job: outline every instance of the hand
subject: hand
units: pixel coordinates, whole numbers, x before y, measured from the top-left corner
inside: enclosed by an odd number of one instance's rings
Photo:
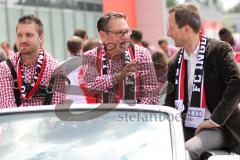
[[[209,129],[219,127],[219,126],[215,124],[211,121],[210,120],[206,120],[204,121],[197,127],[195,131],[195,135],[197,135],[201,130],[205,128],[205,129]]]
[[[122,71],[118,73],[117,78],[118,81],[122,80],[128,75],[135,72],[137,64],[136,66],[136,60],[134,60],[132,61],[124,67]]]

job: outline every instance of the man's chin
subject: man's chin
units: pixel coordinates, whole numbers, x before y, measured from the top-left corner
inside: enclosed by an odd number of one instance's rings
[[[175,47],[177,47],[181,48],[183,46],[179,45],[181,44],[175,43]]]
[[[111,53],[110,55],[112,59],[118,59],[123,57],[125,53],[124,52],[128,50],[116,50],[116,51]]]
[[[126,41],[127,42],[123,42],[119,44],[119,48],[123,51],[126,51],[128,48],[130,44],[130,42]]]
[[[25,49],[19,51],[21,54],[28,55],[33,53],[28,50],[23,50]]]
[[[129,46],[127,46],[120,48],[121,50],[121,52],[123,52],[127,51]]]

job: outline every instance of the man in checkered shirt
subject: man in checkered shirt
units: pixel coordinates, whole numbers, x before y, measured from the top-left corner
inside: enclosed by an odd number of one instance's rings
[[[42,105],[45,100],[46,93],[46,89],[39,89],[47,86],[52,75],[55,74],[55,70],[58,66],[56,61],[41,48],[44,39],[43,36],[43,25],[40,19],[32,15],[28,15],[20,18],[17,25],[16,30],[17,37],[16,42],[19,52],[10,58],[10,60],[16,72],[17,76],[17,80],[15,80],[15,84],[17,83],[18,90],[20,94],[20,100],[21,102],[19,106],[29,106]],[[0,63],[0,108],[17,107],[14,91],[14,86],[15,88],[13,77],[10,70],[6,62]],[[63,92],[65,85],[62,80],[54,84],[53,90],[53,94],[51,104],[58,104],[64,102],[66,94]]]
[[[97,25],[99,34],[103,42],[102,46],[99,47],[84,53],[83,62],[83,66],[86,72],[82,79],[83,83],[85,83],[87,90],[95,94],[98,103],[112,103],[155,104],[159,104],[159,91],[160,91],[151,58],[149,50],[136,44],[130,47],[130,39],[131,31],[127,23],[125,15],[118,13],[109,13],[98,19]],[[135,78],[130,79],[131,76]],[[130,87],[126,87],[127,84]]]

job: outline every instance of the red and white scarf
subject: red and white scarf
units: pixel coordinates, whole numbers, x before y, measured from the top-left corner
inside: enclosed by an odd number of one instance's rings
[[[17,65],[17,74],[18,88],[20,92],[22,101],[23,100],[27,100],[31,98],[34,94],[38,88],[40,84],[42,77],[46,64],[46,58],[43,49],[39,49],[39,53],[36,67],[36,71],[34,75],[33,80],[31,83],[31,88],[29,92],[27,93],[26,79],[24,73],[22,66],[21,56],[18,60]]]
[[[85,84],[83,78],[86,72],[86,69],[84,67],[80,66],[79,71],[78,78],[80,86],[81,91],[82,89],[83,95],[81,95],[81,97],[80,102],[86,104],[84,103],[91,104],[97,103],[97,99],[94,94],[94,93],[88,91],[87,89],[86,82]]]
[[[206,54],[206,50],[207,40],[206,36],[201,33],[200,34],[200,45],[197,56],[197,61],[195,69],[194,77],[193,82],[192,94],[190,102],[190,106],[187,106],[187,112],[185,122],[185,126],[188,127],[197,128],[197,127],[204,119],[206,107],[206,98],[204,86],[204,63]],[[176,92],[175,92],[177,99],[176,101],[175,99],[175,106],[181,113],[184,109],[183,100],[185,95],[184,90],[184,79],[187,65],[187,61],[183,58],[184,50],[185,49],[182,49],[179,56],[177,69],[175,83]]]
[[[99,97],[100,95],[101,103],[108,103],[109,94],[116,94],[113,96],[116,96],[116,102],[131,104],[136,104],[139,92],[138,90],[139,82],[139,78],[137,70],[134,74],[126,77],[125,80],[118,83],[118,87],[117,93],[115,93],[115,89],[109,91],[112,93],[106,93],[104,92],[98,95]],[[111,63],[107,60],[106,53],[104,50],[104,45],[102,48],[101,46],[98,56],[98,71],[100,75],[100,76],[108,74],[107,75],[111,74],[110,73]],[[129,63],[131,63],[129,62],[135,59],[135,57],[134,52],[133,52],[131,47],[129,47],[128,51],[125,51],[124,53],[125,65]]]

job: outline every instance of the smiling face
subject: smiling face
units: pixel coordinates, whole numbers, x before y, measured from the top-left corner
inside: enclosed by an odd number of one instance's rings
[[[184,40],[185,34],[184,30],[184,26],[181,28],[179,28],[176,22],[175,17],[175,13],[170,13],[168,17],[168,28],[167,35],[173,39],[176,47],[180,47],[184,46],[182,45]]]
[[[37,52],[40,47],[40,44],[43,43],[43,34],[39,35],[38,31],[38,27],[35,23],[31,22],[33,23],[19,23],[17,26],[16,32],[17,36],[16,41],[17,47],[19,50],[21,54],[32,54],[36,52]]]
[[[101,38],[109,51],[110,54],[118,54],[123,52],[128,49],[129,44],[130,40],[131,30],[130,30],[126,20],[123,18],[115,17],[113,17],[108,21],[107,28],[105,31],[100,31],[99,33]]]

